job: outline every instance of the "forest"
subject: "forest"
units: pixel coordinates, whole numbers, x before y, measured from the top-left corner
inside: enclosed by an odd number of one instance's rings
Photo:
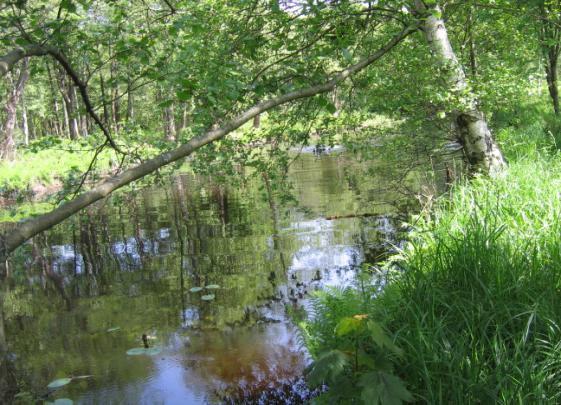
[[[561,400],[561,118],[558,76],[561,47],[561,0],[1,0],[0,17],[0,403],[254,404],[557,403]]]

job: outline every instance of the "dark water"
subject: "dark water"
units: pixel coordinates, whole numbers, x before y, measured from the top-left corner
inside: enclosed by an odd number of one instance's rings
[[[245,185],[223,186],[188,175],[176,176],[172,183],[118,196],[90,208],[26,245],[14,258],[5,288],[3,311],[7,345],[16,368],[20,390],[46,396],[48,383],[58,378],[84,376],[51,393],[48,399],[67,398],[83,404],[187,404],[229,402],[299,403],[310,395],[300,377],[309,359],[298,334],[287,313],[306,305],[309,295],[319,287],[352,285],[359,263],[380,257],[396,239],[397,218],[412,202],[378,172],[373,164],[360,163],[353,157],[340,153],[318,156],[304,154],[293,163],[289,175],[295,201],[285,203],[260,176]],[[127,355],[129,349],[143,346],[141,335],[147,334],[156,354]],[[423,178],[411,175],[404,183],[411,189],[419,188]],[[192,293],[192,287],[220,286]],[[213,294],[213,300],[205,301],[201,297]]]

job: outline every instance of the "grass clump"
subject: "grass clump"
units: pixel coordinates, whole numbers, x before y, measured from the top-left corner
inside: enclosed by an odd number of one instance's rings
[[[326,351],[341,348],[342,342],[335,332],[336,325],[343,318],[363,314],[380,323],[402,355],[391,359],[394,371],[419,403],[561,403],[561,397],[561,183],[561,155],[544,139],[552,134],[536,131],[541,137],[538,142],[512,143],[508,152],[512,163],[505,174],[495,179],[478,178],[454,187],[450,195],[441,199],[429,217],[419,218],[409,243],[398,259],[394,279],[378,295],[375,288],[319,295],[316,299],[316,318],[304,325],[305,337],[313,355],[318,359]]]

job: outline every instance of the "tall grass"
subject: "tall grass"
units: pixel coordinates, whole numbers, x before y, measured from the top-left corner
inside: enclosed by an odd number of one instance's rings
[[[561,156],[556,150],[556,132],[548,130],[547,121],[518,129],[507,128],[502,131],[511,165],[501,177],[494,179],[479,178],[455,186],[449,195],[442,197],[429,218],[420,219],[398,262],[400,272],[376,299],[357,291],[350,300],[347,293],[318,298],[316,319],[306,326],[307,339],[316,354],[336,345],[328,326],[336,322],[333,318],[365,312],[381,323],[393,337],[394,343],[404,351],[395,368],[417,400],[424,403],[561,403]],[[356,305],[357,297],[363,301]]]

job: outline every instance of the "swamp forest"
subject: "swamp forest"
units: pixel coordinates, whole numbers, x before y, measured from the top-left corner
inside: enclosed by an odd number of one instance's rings
[[[561,403],[561,115],[558,78],[561,47],[561,0],[0,0],[0,404],[553,404]]]

